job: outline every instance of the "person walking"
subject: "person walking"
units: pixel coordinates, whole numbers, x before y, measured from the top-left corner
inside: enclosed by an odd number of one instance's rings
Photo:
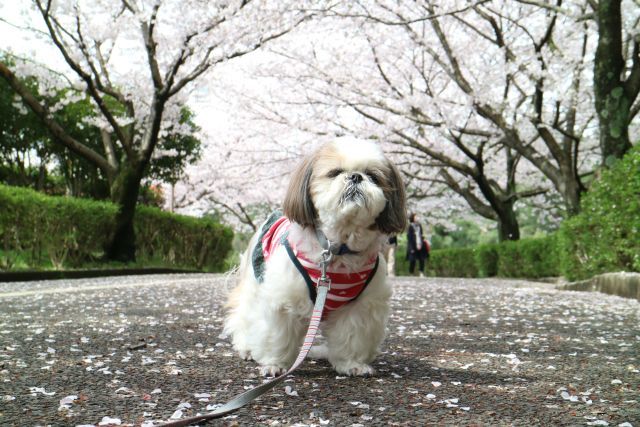
[[[413,276],[417,260],[418,264],[420,277],[424,277],[425,261],[429,256],[429,246],[427,242],[424,238],[422,226],[419,221],[419,216],[415,213],[411,213],[409,217],[410,223],[407,232],[407,258],[409,262],[409,271]]]
[[[389,237],[387,244],[387,247],[385,251],[385,258],[387,262],[387,273],[389,277],[395,277],[395,255],[398,243],[397,240],[397,236],[394,235]]]

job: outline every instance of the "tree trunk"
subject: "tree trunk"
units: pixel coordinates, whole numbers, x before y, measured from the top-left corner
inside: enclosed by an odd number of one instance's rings
[[[612,160],[621,158],[631,147],[628,132],[628,127],[632,102],[622,80],[625,63],[622,52],[622,37],[621,0],[600,0],[597,13],[597,19],[599,30],[599,36],[594,65],[594,81],[595,103],[600,123],[600,143],[603,165],[609,165]]]
[[[136,261],[135,244],[134,217],[140,188],[140,184],[143,176],[144,166],[138,163],[133,165],[125,164],[114,181],[111,189],[112,199],[119,207],[116,217],[116,222],[114,232],[110,239],[105,250],[106,258],[111,261],[128,262],[132,262]]]
[[[513,207],[514,201],[502,201],[500,204],[500,208],[497,212],[498,216],[498,236],[500,242],[510,240],[520,240],[520,235],[519,224]]]
[[[514,205],[517,199],[510,197],[517,192],[515,179],[516,175],[516,169],[518,161],[518,157],[508,147],[505,151],[506,169],[507,175],[506,194],[508,198],[501,197],[496,195],[498,202],[496,206],[496,212],[498,216],[498,233],[499,241],[514,240],[520,240],[520,235],[519,224],[514,209]]]
[[[174,213],[175,209],[175,182],[171,183],[171,195],[170,212],[173,213]]]
[[[480,167],[479,172],[474,178],[480,190],[497,216],[499,241],[512,240],[520,240],[519,224],[513,208],[516,199],[509,195],[499,194],[494,190],[484,174],[482,167]]]
[[[580,213],[580,202],[582,194],[587,191],[577,176],[571,177],[570,172],[566,172],[562,175],[566,178],[556,187],[564,202],[565,207],[568,216],[573,216]]]
[[[47,172],[46,167],[44,164],[44,160],[43,159],[43,163],[40,164],[39,169],[38,178],[36,186],[36,190],[42,192],[45,188]]]

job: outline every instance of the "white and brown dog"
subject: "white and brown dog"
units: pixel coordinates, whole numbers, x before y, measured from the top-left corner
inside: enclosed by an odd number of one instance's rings
[[[230,294],[224,332],[231,336],[234,348],[245,359],[253,358],[259,364],[264,375],[280,375],[293,363],[303,340],[315,299],[319,265],[323,248],[320,240],[330,240],[335,255],[328,269],[332,283],[323,314],[322,330],[326,340],[326,357],[338,373],[352,375],[366,375],[374,373],[371,365],[385,336],[391,290],[385,279],[385,260],[378,255],[389,234],[402,232],[406,225],[405,192],[401,177],[376,143],[340,139],[322,146],[305,159],[292,176],[284,203],[284,214],[272,214],[252,239],[242,259],[239,274],[239,284]]]

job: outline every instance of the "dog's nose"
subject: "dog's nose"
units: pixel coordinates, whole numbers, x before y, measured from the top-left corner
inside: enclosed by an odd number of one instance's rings
[[[356,184],[360,183],[363,179],[362,175],[359,173],[351,173],[353,174],[349,175],[349,180]]]

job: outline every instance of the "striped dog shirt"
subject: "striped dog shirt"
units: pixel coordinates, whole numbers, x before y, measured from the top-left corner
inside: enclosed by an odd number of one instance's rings
[[[317,264],[296,248],[295,244],[288,238],[291,222],[279,212],[273,212],[262,228],[259,240],[253,252],[252,260],[256,278],[261,284],[264,274],[265,264],[279,245],[284,246],[291,260],[301,274],[307,285],[310,298],[315,304],[317,282],[321,272]],[[344,266],[334,265],[328,265],[327,274],[331,281],[331,288],[327,296],[323,313],[323,320],[331,312],[354,300],[361,294],[372,279],[377,269],[379,260],[375,255],[356,271],[349,271]]]

